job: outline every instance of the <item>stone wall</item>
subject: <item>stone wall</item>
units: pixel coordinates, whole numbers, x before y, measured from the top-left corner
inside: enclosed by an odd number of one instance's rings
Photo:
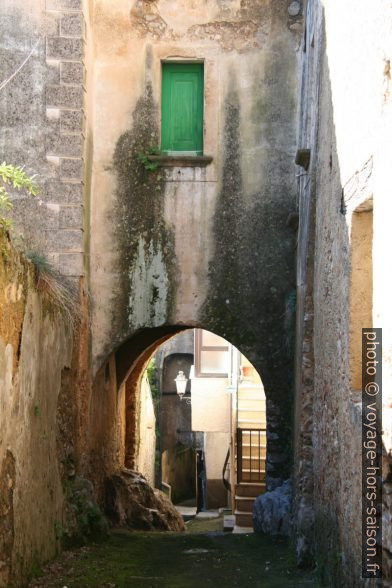
[[[366,2],[348,1],[337,5],[334,1],[308,1],[302,57],[301,121],[298,148],[310,149],[310,166],[299,167],[298,309],[297,319],[296,406],[297,421],[295,474],[296,480],[295,510],[300,561],[315,555],[322,586],[361,586],[361,423],[358,396],[351,386],[350,346],[360,335],[359,329],[370,325],[352,320],[357,308],[352,304],[361,290],[364,304],[373,299],[373,326],[384,328],[384,391],[389,397],[391,333],[390,305],[386,297],[390,276],[385,274],[390,254],[390,235],[388,231],[390,210],[389,185],[391,142],[384,129],[390,128],[391,110],[389,65],[392,47],[391,42],[392,13],[388,2],[380,2],[370,8]],[[373,269],[367,259],[368,280],[365,284],[352,278],[357,266],[358,241],[352,231],[353,215],[367,214],[374,208],[373,238]],[[384,443],[386,452],[390,452],[390,439],[388,398],[385,404]],[[390,542],[388,533],[384,535],[386,562],[390,554]],[[390,505],[386,503],[384,518],[390,525]],[[385,579],[389,578],[389,564],[385,564]],[[388,482],[388,465],[383,473]],[[370,233],[361,244],[372,238]]]
[[[43,562],[53,557],[60,547],[61,530],[65,525],[65,501],[63,483],[74,458],[73,446],[74,416],[71,391],[69,387],[72,357],[72,330],[45,286],[38,282],[34,266],[15,252],[6,236],[0,234],[0,487],[0,585],[5,586],[9,581],[20,587],[27,575]]]
[[[75,277],[83,274],[84,231],[82,183],[83,173],[84,116],[83,111],[84,89],[83,85],[84,23],[81,0],[32,0],[27,3],[20,0],[4,0],[0,12],[2,34],[0,48],[0,56],[2,64],[2,81],[8,79],[27,58],[25,65],[0,92],[0,148],[2,160],[15,165],[23,165],[30,174],[38,174],[36,179],[42,190],[39,198],[33,199],[15,194],[14,205],[14,218],[29,248],[44,253],[62,274]]]
[[[28,173],[36,173],[43,192],[36,200],[15,197],[14,217],[30,249],[44,252],[61,273],[75,277],[84,275],[92,304],[91,339],[85,338],[83,352],[87,358],[91,344],[91,360],[95,381],[93,395],[80,398],[81,414],[92,417],[79,444],[85,451],[80,455],[86,469],[110,473],[123,454],[118,423],[119,389],[133,362],[117,373],[112,360],[130,346],[137,348],[134,338],[144,329],[202,326],[225,337],[245,353],[263,377],[268,398],[269,455],[268,462],[268,483],[276,485],[288,476],[291,460],[289,447],[292,391],[291,371],[293,350],[295,234],[288,220],[295,207],[294,156],[297,101],[299,41],[302,29],[301,2],[218,0],[198,5],[182,0],[174,8],[170,0],[121,0],[115,4],[108,0],[37,0],[27,3],[5,1],[1,14],[6,32],[1,45],[5,76],[11,75],[33,49],[24,67],[3,89],[0,96],[1,146],[5,159],[26,166]],[[152,173],[145,170],[136,154],[160,144],[161,61],[178,59],[205,62],[204,150],[213,160],[207,165],[163,167]],[[106,365],[110,363],[109,380],[105,380]]]
[[[200,326],[227,338],[249,358],[263,378],[269,402],[270,451],[268,478],[273,486],[289,475],[293,337],[295,308],[295,283],[294,272],[295,234],[288,220],[295,209],[294,157],[297,108],[298,54],[302,24],[300,2],[248,1],[193,3],[183,0],[175,4],[167,0],[116,2],[94,2],[90,20],[93,48],[87,70],[91,73],[89,91],[93,112],[87,126],[91,169],[90,276],[92,300],[92,338],[93,370],[97,373],[111,353],[132,346],[133,337],[144,331],[167,326]],[[205,79],[204,121],[204,149],[212,163],[179,164],[148,172],[136,155],[160,144],[161,61],[176,60],[204,61]]]

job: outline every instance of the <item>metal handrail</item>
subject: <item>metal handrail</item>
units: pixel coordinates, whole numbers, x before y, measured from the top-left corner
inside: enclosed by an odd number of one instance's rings
[[[230,448],[229,446],[225,460],[222,472],[222,480],[225,487],[228,491],[229,492],[231,492],[231,486],[229,482],[227,481],[226,476],[226,472],[230,456]]]

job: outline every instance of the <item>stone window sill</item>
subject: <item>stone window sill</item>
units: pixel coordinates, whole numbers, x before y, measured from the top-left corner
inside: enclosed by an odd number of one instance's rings
[[[176,156],[170,155],[148,155],[148,159],[152,162],[157,164],[162,167],[204,167],[210,164],[213,160],[212,156],[208,156],[204,155],[202,156],[180,155]]]

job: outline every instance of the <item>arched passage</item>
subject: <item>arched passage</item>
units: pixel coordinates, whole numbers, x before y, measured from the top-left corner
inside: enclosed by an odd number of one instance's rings
[[[141,385],[144,371],[150,359],[162,344],[171,344],[177,334],[187,330],[193,330],[194,326],[174,325],[160,328],[142,329],[112,353],[99,370],[95,379],[91,411],[92,448],[91,455],[91,475],[103,500],[105,479],[123,468],[130,470],[137,470],[140,463],[138,456],[141,430],[139,421]],[[217,474],[211,480],[209,493],[218,496],[216,505],[222,492],[222,473],[224,456],[218,458]],[[257,456],[263,459],[263,474],[263,485],[268,472],[267,435],[263,430],[259,435],[259,441],[262,448],[256,450]],[[230,423],[231,438],[220,444],[226,454],[229,445],[232,445],[232,460],[236,459],[236,424]],[[245,366],[238,359],[235,368],[240,376],[252,364],[238,351],[240,357],[244,357]],[[227,434],[227,430],[211,430],[207,429],[206,434],[211,436],[206,444],[216,445],[216,440],[212,439],[213,434]],[[255,464],[259,463],[255,456],[245,454],[244,459]],[[252,442],[252,432],[243,438],[243,446],[249,446],[249,438]],[[201,344],[201,355],[207,351],[204,347],[209,348],[208,340]],[[263,404],[264,415],[269,410],[263,395]],[[265,428],[269,421],[265,418],[266,422],[260,423],[260,429]],[[232,372],[228,379],[228,384],[233,385]],[[272,411],[272,424],[276,428],[276,420]],[[238,507],[235,503],[233,491],[233,508]],[[252,420],[249,414],[248,410],[248,420]],[[211,490],[215,483],[215,491]],[[196,328],[196,333],[202,331]],[[206,413],[210,410],[207,406]],[[236,348],[230,345],[230,349]],[[201,376],[199,383],[203,380]]]
[[[131,469],[135,467],[135,462],[137,443],[136,428],[134,424],[137,394],[143,372],[151,356],[160,345],[182,331],[188,329],[204,327],[220,336],[225,337],[224,329],[216,329],[207,325],[196,325],[190,320],[188,324],[170,325],[141,329],[126,339],[111,353],[96,374],[90,408],[90,474],[102,499],[105,478],[124,466]],[[266,398],[267,426],[268,443],[266,461],[266,471],[267,489],[273,489],[290,476],[291,464],[291,382],[290,371],[282,368],[283,364],[289,366],[289,342],[283,340],[280,348],[275,351],[273,355],[269,354],[268,340],[263,338],[252,343],[244,344],[242,335],[233,333],[230,337],[230,342],[234,345],[251,361],[258,373],[262,374]]]
[[[264,390],[261,379],[251,362],[226,340],[208,331],[200,329],[189,329],[161,345],[155,353],[146,371],[150,373],[151,367],[156,371],[150,382],[158,392],[156,406],[158,451],[161,467],[160,471],[156,470],[156,486],[163,486],[179,509],[189,515],[192,509],[213,512],[217,509],[229,509],[235,513],[236,527],[252,529],[252,519],[251,514],[254,497],[265,491],[266,447],[266,407]],[[147,455],[152,446],[141,439],[139,446],[141,453],[137,462],[148,467],[142,473],[148,476],[154,456]],[[146,423],[140,423],[139,432],[141,438],[148,433]],[[180,377],[184,387],[176,389],[176,379]],[[142,377],[142,390],[145,384]]]

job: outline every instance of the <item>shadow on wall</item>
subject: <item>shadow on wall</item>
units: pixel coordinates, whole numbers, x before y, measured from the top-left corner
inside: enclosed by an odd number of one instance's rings
[[[189,375],[193,361],[193,355],[185,353],[173,353],[164,358],[162,373],[162,383],[159,416],[160,432],[159,443],[162,456],[162,480],[173,488],[172,499],[175,503],[195,497],[195,453],[193,449],[193,440],[191,416],[191,406],[185,402],[180,402],[177,394],[175,380],[179,371],[183,371],[188,379],[186,393],[190,392],[191,381]]]
[[[104,479],[125,466],[131,469],[135,468],[135,463],[137,443],[136,427],[137,391],[144,371],[154,351],[166,340],[187,327],[179,326],[167,326],[148,329],[140,329],[134,336],[129,338],[109,356],[97,373],[93,384],[88,433],[90,459],[88,469],[90,477],[94,482],[100,502],[104,502]]]
[[[115,238],[118,263],[116,270],[119,282],[116,287],[117,299],[113,306],[112,333],[108,340],[112,342],[124,341],[132,329],[164,323],[170,320],[172,303],[176,286],[176,262],[173,233],[164,220],[164,173],[159,171],[153,174],[148,171],[138,158],[139,153],[148,153],[148,149],[159,144],[158,119],[158,108],[154,100],[151,83],[147,82],[143,94],[139,99],[133,112],[131,130],[125,133],[118,139],[113,158],[118,181],[116,204],[112,214],[111,222],[116,229]],[[146,59],[146,69],[150,60]]]
[[[269,455],[267,466],[267,485],[271,490],[290,476],[292,461],[291,451],[293,364],[293,337],[295,325],[294,233],[286,224],[294,206],[288,195],[293,191],[291,175],[287,173],[288,157],[279,153],[278,149],[272,148],[263,153],[260,164],[265,172],[265,179],[260,192],[247,196],[248,206],[244,205],[242,154],[240,131],[241,108],[236,76],[232,72],[230,89],[224,102],[223,174],[214,219],[215,249],[209,272],[210,284],[209,295],[202,311],[203,326],[230,341],[251,360],[258,372],[262,374],[267,398]],[[266,142],[274,145],[275,124],[260,113]],[[277,63],[275,56],[265,63],[266,75],[274,76],[280,64],[284,70],[287,65]],[[267,90],[260,89],[260,111],[268,102]],[[274,176],[281,174],[281,189],[277,191]]]

